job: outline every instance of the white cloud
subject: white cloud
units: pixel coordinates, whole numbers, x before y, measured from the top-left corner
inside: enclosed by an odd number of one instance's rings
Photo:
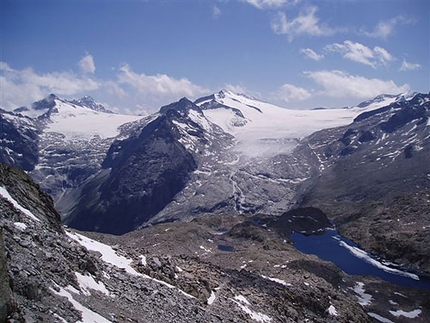
[[[83,74],[94,74],[95,72],[95,62],[94,64],[93,56],[89,54],[87,54],[79,61],[78,65],[80,69]]]
[[[385,39],[389,37],[390,35],[394,33],[394,30],[397,24],[411,24],[415,23],[415,20],[407,18],[403,16],[398,16],[396,17],[386,21],[382,21],[377,24],[371,32],[367,31],[364,29],[362,29],[362,33],[367,36],[375,38],[380,38]]]
[[[375,46],[373,52],[374,50],[375,57],[378,61],[384,65],[387,65],[387,63],[392,61],[396,59],[388,52],[388,51],[381,47],[377,46]]]
[[[299,2],[299,0],[295,0],[291,1],[287,0],[244,0],[244,1],[253,6],[259,9],[269,9],[278,8],[290,3],[295,3]]]
[[[244,86],[240,84],[236,85],[230,84],[225,84],[224,87],[225,89],[234,93],[243,95],[254,98],[259,99],[261,98],[261,94],[258,92],[249,90],[249,89]]]
[[[141,94],[161,97],[164,96],[168,97],[171,96],[177,99],[180,96],[186,96],[190,98],[209,92],[208,90],[194,84],[187,79],[186,78],[176,79],[164,74],[148,75],[135,73],[127,64],[119,68],[118,81],[121,84],[126,84],[137,90]]]
[[[327,36],[332,35],[339,31],[329,27],[325,24],[321,24],[318,17],[315,15],[318,10],[316,6],[308,7],[303,11],[295,18],[290,21],[287,18],[286,14],[280,11],[277,16],[274,17],[271,24],[272,30],[277,34],[283,34],[288,35],[290,42],[296,36],[305,34],[312,36]]]
[[[222,12],[218,6],[214,5],[213,4],[212,11],[212,16],[215,20],[216,19],[222,14]]]
[[[417,63],[410,63],[405,60],[403,60],[402,64],[399,70],[402,71],[411,71],[421,69],[421,65]]]
[[[324,89],[318,93],[321,95],[340,98],[355,98],[364,99],[376,96],[383,93],[386,94],[397,94],[408,91],[410,90],[410,86],[406,84],[400,86],[396,84],[391,80],[384,80],[373,78],[371,79],[355,75],[351,75],[343,71],[333,70],[329,71],[323,69],[322,71],[306,72],[304,73]]]
[[[78,74],[71,71],[58,71],[46,73],[39,73],[30,68],[20,70],[12,68],[5,62],[0,62],[0,107],[11,110],[21,106],[28,106],[33,102],[41,99],[51,93],[66,98],[90,94],[89,92],[111,102],[115,105],[123,107],[124,112],[135,110],[143,111],[143,105],[149,110],[156,110],[164,105],[177,100],[184,95],[192,99],[211,91],[192,83],[187,78],[176,79],[164,74],[148,75],[136,73],[127,65],[123,65],[117,72],[116,79],[98,79],[92,73],[96,71],[93,57],[87,53],[77,64],[82,73]]]
[[[297,101],[302,101],[310,98],[311,97],[311,93],[307,90],[303,88],[290,84],[284,84],[278,91],[276,95],[278,99],[282,100],[286,102]]]
[[[368,65],[374,68],[381,64],[386,65],[395,59],[388,51],[381,47],[376,46],[373,50],[370,48],[360,43],[349,41],[351,40],[346,40],[343,44],[335,43],[326,46],[325,49],[328,52],[336,52],[342,54],[344,58],[349,60]]]
[[[99,81],[85,77],[78,76],[72,72],[55,72],[40,74],[29,68],[18,70],[11,68],[7,63],[3,62],[0,65],[1,106],[7,109],[12,109],[20,106],[27,105],[46,96],[47,94],[52,93],[59,95],[72,95],[81,92],[87,92],[99,89],[102,85]]]
[[[305,54],[305,56],[313,60],[318,61],[322,60],[324,57],[324,55],[323,54],[319,54],[317,53],[313,50],[309,48],[304,48],[306,49],[301,49],[301,53]]]

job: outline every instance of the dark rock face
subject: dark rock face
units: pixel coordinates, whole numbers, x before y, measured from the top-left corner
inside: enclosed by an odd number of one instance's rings
[[[81,200],[65,222],[71,226],[83,230],[98,231],[119,234],[134,230],[140,225],[156,214],[166,205],[171,202],[176,193],[183,189],[188,179],[188,174],[197,167],[192,156],[178,140],[179,134],[171,120],[181,117],[180,112],[169,109],[163,114],[143,128],[138,136],[115,142],[111,147],[103,164],[104,170],[92,181],[83,188]]]
[[[38,135],[36,131],[30,127],[26,127],[20,128],[15,126],[11,121],[0,115],[0,143],[3,149],[0,149],[0,162],[16,166],[28,171],[33,170],[38,161],[38,144],[37,146]]]
[[[291,233],[298,232],[306,234],[315,234],[321,232],[333,226],[327,217],[320,209],[312,207],[305,207],[291,210],[285,213],[279,217],[273,222],[269,225],[272,227],[280,234],[284,236],[289,237]]]

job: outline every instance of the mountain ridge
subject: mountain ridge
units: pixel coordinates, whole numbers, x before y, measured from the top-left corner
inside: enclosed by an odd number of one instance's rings
[[[34,134],[21,147],[34,147],[31,154],[16,153],[30,157],[34,170],[27,163],[26,167],[54,198],[64,215],[70,219],[70,213],[86,186],[99,189],[105,187],[88,183],[93,178],[96,182],[108,175],[117,155],[124,155],[128,148],[154,131],[159,131],[170,137],[169,141],[193,156],[192,171],[182,181],[181,188],[160,206],[155,214],[152,210],[149,216],[141,217],[156,222],[183,217],[190,219],[200,213],[207,214],[214,212],[261,212],[279,214],[295,206],[312,182],[318,171],[319,160],[312,157],[313,152],[299,147],[304,138],[319,130],[342,126],[366,116],[377,115],[386,103],[407,102],[412,96],[388,96],[382,95],[357,106],[346,109],[303,110],[291,110],[280,108],[268,103],[224,90],[193,102],[186,98],[161,108],[159,112],[147,117],[125,117],[108,113],[96,103],[92,104],[97,109],[83,108],[86,112],[80,112],[82,107],[69,102],[95,102],[87,96],[80,100],[66,101],[52,95],[34,104],[48,110],[42,125],[34,126]],[[154,121],[160,118],[167,118],[171,123],[157,130]],[[13,164],[13,160],[4,157],[3,160]],[[119,119],[116,123],[111,123],[110,118]],[[52,166],[59,170],[52,173]],[[14,149],[8,148],[5,154]],[[135,227],[146,224],[142,222]]]

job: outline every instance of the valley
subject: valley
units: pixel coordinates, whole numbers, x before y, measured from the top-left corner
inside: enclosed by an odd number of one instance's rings
[[[288,110],[227,90],[193,101],[185,98],[161,108],[159,112],[146,116],[121,116],[108,111],[91,99],[65,100],[52,95],[28,108],[13,112],[2,111],[0,158],[2,165],[2,225],[14,294],[17,319],[60,316],[66,321],[75,321],[80,312],[101,321],[120,322],[128,320],[139,322],[241,321],[260,322],[426,322],[430,315],[428,288],[395,285],[371,276],[349,276],[330,262],[299,252],[294,246],[292,234],[319,234],[333,227],[363,250],[404,269],[427,278],[430,272],[429,258],[430,198],[429,95],[419,93],[377,97],[353,107],[338,109]],[[62,307],[49,310],[57,297],[67,298]],[[62,269],[58,271],[48,263],[54,257],[60,259]],[[19,274],[25,266],[32,268],[25,275]],[[24,169],[29,176],[5,164]],[[35,312],[29,311],[31,304],[38,304]],[[51,200],[39,189],[51,194]],[[30,213],[37,219],[25,218]]]

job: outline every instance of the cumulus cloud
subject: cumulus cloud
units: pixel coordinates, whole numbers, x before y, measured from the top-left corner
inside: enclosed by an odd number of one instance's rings
[[[176,79],[165,74],[147,75],[134,72],[129,65],[126,64],[120,67],[118,77],[118,82],[121,84],[127,84],[141,93],[156,96],[172,96],[176,98],[180,96],[186,96],[191,98],[208,92],[208,90],[194,84],[186,78]]]
[[[83,74],[94,74],[95,72],[95,65],[94,60],[92,55],[88,54],[87,54],[79,61],[78,65],[80,69]]]
[[[317,53],[313,50],[309,48],[305,48],[300,50],[301,53],[305,54],[306,57],[313,60],[318,61],[322,60],[324,57],[324,55],[323,54],[319,54]]]
[[[322,71],[305,72],[306,75],[320,86],[323,88],[319,93],[321,95],[340,98],[354,98],[365,99],[370,97],[374,97],[382,93],[387,94],[397,94],[411,90],[409,84],[399,85],[395,84],[392,80],[385,80],[373,78],[367,78],[355,75],[351,75],[343,71],[335,70],[328,71],[326,70],[320,70]]]
[[[101,85],[99,81],[82,76],[79,76],[72,72],[62,72],[38,73],[30,68],[19,70],[11,68],[7,63],[3,62],[0,65],[0,86],[2,90],[1,106],[7,109],[13,109],[20,106],[27,105],[32,102],[41,99],[50,93],[54,93],[58,95],[73,95],[80,92],[84,92],[93,91],[99,89]]]
[[[278,8],[290,3],[296,3],[300,1],[298,0],[250,0],[244,0],[244,1],[253,6],[257,8],[262,10],[265,9],[269,9]]]
[[[310,98],[311,97],[311,93],[307,90],[304,88],[298,87],[294,85],[290,84],[284,84],[278,91],[276,95],[278,99],[282,100],[286,102],[298,101],[302,101]]]
[[[342,44],[338,43],[334,43],[326,46],[325,49],[326,52],[334,52],[342,54],[344,58],[349,60],[371,66],[371,67],[375,68],[379,65],[386,65],[395,59],[386,49],[377,46],[372,49],[360,43],[347,40]]]
[[[388,20],[379,22],[374,28],[372,31],[367,31],[364,29],[361,31],[364,35],[375,38],[380,38],[385,39],[389,37],[390,35],[394,33],[395,27],[399,24],[411,24],[415,23],[415,20],[407,18],[403,16],[398,16]]]
[[[410,63],[405,60],[403,60],[402,64],[399,70],[402,71],[412,71],[416,70],[421,69],[421,65],[417,63]]]
[[[335,34],[338,30],[333,29],[326,25],[327,24],[320,23],[320,19],[316,15],[317,10],[318,10],[316,6],[308,7],[303,11],[295,18],[291,20],[288,20],[286,14],[280,11],[273,19],[271,23],[271,26],[274,33],[287,35],[290,41],[294,39],[295,37],[300,35],[321,36],[327,36]]]
[[[164,74],[148,75],[138,73],[132,70],[128,64],[120,67],[113,79],[101,79],[96,77],[94,59],[90,54],[86,54],[77,64],[81,73],[75,73],[71,71],[57,71],[46,73],[39,73],[31,68],[15,69],[5,62],[0,62],[0,86],[1,90],[0,107],[9,110],[22,106],[28,106],[33,102],[41,99],[51,93],[66,98],[90,94],[98,95],[113,102],[114,105],[122,106],[125,112],[134,110],[142,111],[144,106],[153,110],[174,101],[183,96],[187,96],[191,99],[211,91],[193,83],[185,78],[177,79]]]

